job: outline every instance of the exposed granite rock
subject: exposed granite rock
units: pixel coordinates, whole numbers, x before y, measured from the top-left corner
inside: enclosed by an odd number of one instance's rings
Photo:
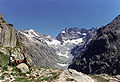
[[[12,25],[5,22],[4,21],[3,16],[2,18],[0,14],[0,22],[1,20],[0,25],[0,46],[7,47],[12,47],[12,48],[16,46],[16,32],[14,28],[13,29]]]

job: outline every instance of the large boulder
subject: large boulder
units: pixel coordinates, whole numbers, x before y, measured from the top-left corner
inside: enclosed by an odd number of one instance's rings
[[[22,63],[20,64],[16,67],[20,69],[22,73],[26,73],[29,72],[29,67],[24,63]]]

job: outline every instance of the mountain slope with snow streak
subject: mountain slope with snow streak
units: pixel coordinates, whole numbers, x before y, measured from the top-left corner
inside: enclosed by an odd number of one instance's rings
[[[53,48],[54,52],[54,55],[55,53],[57,58],[56,61],[57,65],[62,68],[65,69],[71,64],[74,57],[74,56],[75,55],[71,54],[72,49],[76,47],[77,46],[82,46],[86,43],[84,42],[89,38],[87,38],[89,34],[89,30],[83,29],[85,28],[80,29],[75,27],[76,28],[66,28],[66,29],[61,31],[60,33],[56,38],[56,39],[51,37],[50,35],[45,35],[37,32],[32,29],[24,30],[25,31],[20,31],[20,33],[21,33],[27,37],[28,39],[36,44],[41,44],[45,46],[47,46],[51,48]]]

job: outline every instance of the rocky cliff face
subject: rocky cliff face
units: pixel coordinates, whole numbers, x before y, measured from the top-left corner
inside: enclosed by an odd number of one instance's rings
[[[4,19],[0,13],[0,52],[1,52],[9,56],[11,56],[13,53],[15,55],[15,59],[21,59],[19,60],[26,58],[28,59],[26,60],[29,60],[27,50],[24,46],[20,40],[20,39],[16,30],[14,29],[12,24],[8,24],[8,23],[4,21]]]
[[[12,47],[12,48],[16,46],[16,32],[14,28],[13,29],[12,24],[9,24],[4,21],[4,19],[0,14],[0,46],[7,47]]]
[[[120,74],[120,69],[119,71],[120,65],[120,46],[119,48],[120,44],[120,14],[119,16],[115,18],[112,22],[105,26],[99,29],[98,28],[97,35],[91,42],[90,40],[90,42],[82,53],[83,54],[78,53],[75,55],[79,55],[78,56],[69,67],[70,68],[74,69],[78,71],[80,71],[84,73],[90,74],[93,73],[91,74],[99,73],[97,74],[101,73],[105,73],[114,75],[115,74]]]
[[[65,30],[62,30],[60,34],[59,32],[59,35],[56,37],[57,39],[58,40],[63,43],[63,42],[67,40],[71,40],[75,39],[82,38],[88,34],[88,30],[84,28],[78,29],[80,28],[75,27],[73,28],[65,28]]]
[[[84,49],[86,48],[87,44],[89,44],[91,40],[92,40],[96,37],[97,31],[99,29],[95,28],[90,28],[92,29],[88,30],[88,32],[86,36],[84,37],[84,41],[83,45],[77,45],[71,50],[71,54],[74,55],[74,60],[78,55],[76,54],[81,54]]]

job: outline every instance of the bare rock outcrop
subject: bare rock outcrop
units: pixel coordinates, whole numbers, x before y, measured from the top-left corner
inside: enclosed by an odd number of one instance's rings
[[[5,47],[12,47],[12,48],[16,46],[16,40],[17,42],[16,37],[16,33],[15,29],[14,29],[12,24],[9,24],[3,20],[5,19],[0,15],[0,46]]]
[[[25,58],[27,58],[25,59],[30,61],[30,58],[28,57],[28,53],[26,48],[20,39],[19,34],[18,36],[18,31],[15,29],[14,28],[12,24],[7,23],[4,19],[0,13],[0,52],[1,52],[8,55],[9,56],[11,56],[13,53],[15,55],[15,59],[20,59],[20,60]]]
[[[60,78],[55,81],[56,82],[95,82],[92,78],[87,75],[84,74],[80,72],[74,71],[76,70],[69,69],[68,70],[64,70],[59,77]]]

